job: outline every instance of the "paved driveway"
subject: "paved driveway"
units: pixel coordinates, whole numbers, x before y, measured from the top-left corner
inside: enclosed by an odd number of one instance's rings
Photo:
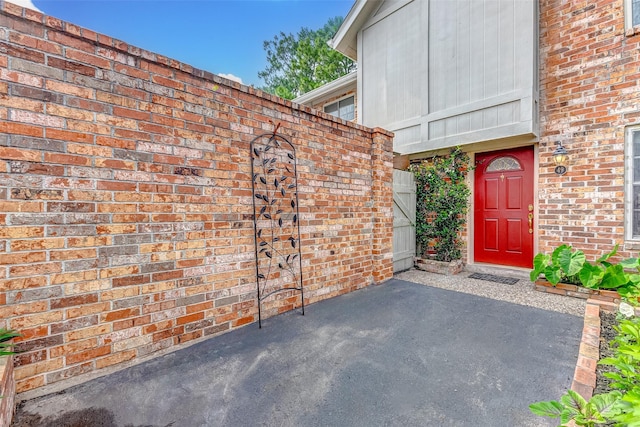
[[[557,424],[529,414],[528,404],[537,400],[557,398],[569,387],[577,357],[582,320],[578,317],[395,280],[307,307],[306,317],[292,312],[264,321],[262,331],[251,325],[105,377],[79,385],[62,393],[27,401],[20,415],[31,414],[32,425],[65,426],[64,421],[84,416],[103,419],[101,426],[389,426],[529,426]]]

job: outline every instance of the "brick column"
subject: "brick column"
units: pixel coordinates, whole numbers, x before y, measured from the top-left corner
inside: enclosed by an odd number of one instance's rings
[[[372,134],[372,148],[371,163],[373,180],[372,185],[372,213],[373,217],[372,270],[373,280],[376,284],[384,282],[393,276],[393,149],[393,134],[381,128],[375,128]]]

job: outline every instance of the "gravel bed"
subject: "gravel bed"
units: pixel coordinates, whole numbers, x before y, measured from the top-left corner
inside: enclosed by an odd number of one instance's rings
[[[600,359],[614,356],[615,354],[612,348],[610,347],[609,342],[614,339],[617,333],[613,328],[614,325],[617,325],[616,314],[607,312],[601,310],[600,315],[601,325],[600,342],[599,346],[600,354]],[[598,365],[596,369],[597,379],[594,394],[598,394],[605,393],[611,390],[610,387],[612,380],[602,375],[606,372],[615,372],[615,367],[608,365]]]
[[[600,343],[599,347],[600,353],[600,359],[614,356],[614,352],[610,347],[609,342],[614,339],[617,333],[613,328],[614,325],[617,325],[616,314],[607,312],[600,310],[600,316],[601,324]],[[604,393],[611,391],[610,385],[613,380],[612,380],[602,375],[606,372],[615,372],[615,367],[608,365],[598,365],[596,369],[596,386],[594,390],[594,395]],[[606,423],[598,425],[600,426],[605,427],[612,427],[616,424],[613,422]]]
[[[393,276],[398,279],[444,289],[476,295],[484,297],[547,310],[583,317],[585,309],[586,300],[536,291],[532,282],[520,278],[516,284],[512,285],[497,283],[484,280],[473,279],[468,277],[472,272],[463,272],[457,275],[449,276],[412,269]],[[497,275],[509,276],[498,271]]]

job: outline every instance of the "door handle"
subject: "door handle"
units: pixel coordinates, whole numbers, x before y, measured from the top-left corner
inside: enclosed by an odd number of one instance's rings
[[[533,234],[533,217],[534,217],[533,213],[530,212],[528,215],[528,219],[529,231],[530,234]]]

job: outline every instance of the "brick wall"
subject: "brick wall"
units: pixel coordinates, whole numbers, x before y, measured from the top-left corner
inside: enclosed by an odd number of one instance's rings
[[[0,326],[17,329],[23,336],[14,372],[18,391],[26,391],[96,370],[134,360],[189,341],[217,334],[257,320],[249,143],[255,136],[274,130],[273,123],[281,123],[280,130],[297,147],[305,295],[308,304],[391,278],[392,274],[392,135],[380,129],[372,130],[302,107],[60,20],[0,2],[0,270]],[[292,307],[293,298],[285,298],[271,304],[267,316]]]
[[[591,259],[613,248],[616,243],[624,243],[624,126],[640,123],[640,34],[625,36],[623,2],[610,0],[578,1],[542,0],[540,4],[540,53],[541,125],[539,193],[540,211],[539,226],[541,251],[550,251],[563,242],[584,250]],[[554,174],[551,156],[557,142],[561,142],[569,152],[568,173],[561,177]],[[620,256],[637,255],[637,247],[627,244]]]

